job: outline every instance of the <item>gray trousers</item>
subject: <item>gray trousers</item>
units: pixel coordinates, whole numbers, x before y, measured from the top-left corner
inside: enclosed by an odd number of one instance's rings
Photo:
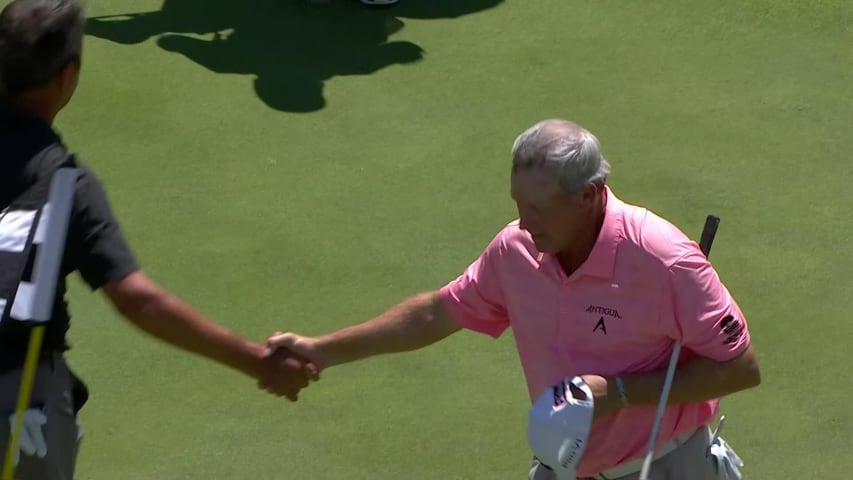
[[[79,433],[72,396],[72,377],[64,360],[58,356],[53,359],[44,361],[38,365],[31,398],[31,407],[42,409],[47,418],[47,423],[41,429],[47,445],[47,452],[44,458],[27,455],[21,452],[15,475],[15,480],[72,480],[79,446]],[[22,370],[14,370],[0,374],[0,468],[5,461],[11,428],[9,417],[14,414],[21,382]]]
[[[701,428],[682,445],[675,450],[654,461],[651,465],[649,472],[649,478],[653,480],[718,480],[718,471],[716,462],[713,458],[706,462],[706,452],[712,440],[712,432],[708,427]],[[544,467],[534,460],[529,476],[529,480],[557,480],[554,472]],[[640,471],[639,472],[608,480],[639,480]],[[596,480],[603,477],[590,477]]]

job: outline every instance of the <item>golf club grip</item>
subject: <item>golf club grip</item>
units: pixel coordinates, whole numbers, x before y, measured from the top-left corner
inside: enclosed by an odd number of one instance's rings
[[[712,215],[708,215],[706,219],[700,239],[699,245],[701,250],[706,257],[707,258],[709,256],[712,245],[718,229],[720,221],[719,217]]]
[[[660,399],[658,403],[656,415],[651,431],[647,453],[642,466],[639,478],[641,480],[649,480],[649,473],[654,454],[654,447],[656,442],[659,429],[666,406],[668,402],[669,393],[673,382],[681,347],[681,342],[676,342],[671,356],[663,386]],[[707,215],[705,223],[700,238],[699,246],[704,255],[708,258],[720,222],[720,218],[713,215]]]

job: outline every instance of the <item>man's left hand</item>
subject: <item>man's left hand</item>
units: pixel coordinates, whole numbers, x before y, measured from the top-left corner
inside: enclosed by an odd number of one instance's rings
[[[16,467],[18,465],[21,452],[29,456],[35,456],[39,458],[45,458],[47,451],[47,443],[42,429],[47,422],[47,417],[41,409],[32,408],[25,411],[19,438],[19,448],[14,452],[13,463]],[[9,418],[10,430],[15,427],[16,419],[16,415],[14,412]]]
[[[580,376],[589,387],[593,394],[594,400],[594,420],[604,417],[614,412],[622,407],[622,403],[607,379],[601,376],[589,374]]]

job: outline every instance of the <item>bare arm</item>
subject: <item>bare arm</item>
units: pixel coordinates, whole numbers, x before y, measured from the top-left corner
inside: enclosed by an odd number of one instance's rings
[[[264,351],[262,347],[242,339],[223,327],[210,322],[188,305],[150,280],[148,276],[141,272],[136,272],[119,281],[105,286],[103,291],[118,311],[140,329],[176,347],[210,358],[240,371],[252,377],[257,377],[262,368]]]
[[[683,365],[676,370],[667,403],[671,405],[676,404],[696,403],[725,396],[758,386],[761,380],[757,359],[751,345],[742,354],[731,360],[724,362],[719,362],[703,357],[699,357]],[[621,376],[629,406],[639,405],[652,406],[659,402],[666,374],[665,370],[659,372]],[[615,377],[604,378],[597,375],[584,375],[584,379],[590,386],[596,399],[595,418],[604,416],[625,406],[621,402]]]
[[[759,385],[761,378],[757,360],[751,344],[748,330],[743,314],[706,257],[699,249],[692,248],[668,267],[664,304],[672,306],[672,321],[666,323],[670,338],[681,340],[683,346],[697,353],[699,357],[679,367],[675,373],[668,400],[670,404],[694,403],[722,397]],[[658,403],[667,371],[663,370],[655,373],[626,375],[622,378],[629,403],[640,405],[654,405]],[[614,381],[608,381],[606,388],[608,398],[616,391]]]
[[[378,355],[405,352],[420,349],[445,338],[462,328],[449,315],[441,303],[437,290],[413,296],[379,316],[360,324],[344,328],[335,332],[316,338],[304,337],[290,333],[277,335],[270,339],[270,347],[286,347],[309,358],[321,368],[347,363]]]
[[[758,386],[761,380],[758,363],[751,346],[738,357],[726,362],[718,362],[702,357],[697,358],[681,366],[675,373],[669,397],[669,404],[695,403],[721,397]],[[622,376],[629,404],[644,405],[656,405],[660,398],[666,371],[654,373]],[[613,396],[616,396],[615,382],[608,381]]]
[[[256,379],[271,375],[278,368],[290,368],[290,375],[278,375],[282,382],[278,389],[294,399],[300,387],[308,384],[300,375],[295,363],[276,362],[267,357],[264,346],[243,339],[224,327],[208,321],[191,307],[152,281],[143,272],[136,272],[117,282],[106,285],[103,291],[118,311],[136,326],[149,334],[174,346],[219,362]]]

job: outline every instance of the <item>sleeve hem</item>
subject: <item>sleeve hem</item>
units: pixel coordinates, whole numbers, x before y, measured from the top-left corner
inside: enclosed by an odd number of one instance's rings
[[[475,321],[469,318],[461,311],[459,303],[447,286],[439,289],[439,299],[450,317],[463,328],[480,333],[485,334],[497,339],[504,333],[508,326],[498,324]]]

